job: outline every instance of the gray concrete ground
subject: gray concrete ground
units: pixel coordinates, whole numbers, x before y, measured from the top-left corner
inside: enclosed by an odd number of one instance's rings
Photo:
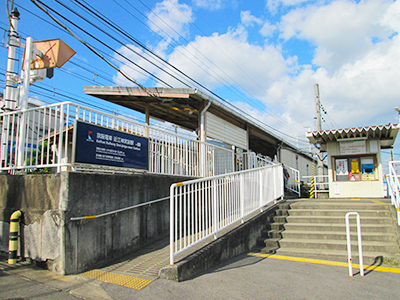
[[[203,299],[400,299],[400,274],[374,271],[368,271],[364,278],[358,275],[350,278],[346,267],[324,265],[242,255],[190,280],[181,283],[157,279],[141,290],[132,289],[79,276],[60,276],[24,263],[12,267],[6,264],[3,260],[0,264],[0,299],[116,299]]]

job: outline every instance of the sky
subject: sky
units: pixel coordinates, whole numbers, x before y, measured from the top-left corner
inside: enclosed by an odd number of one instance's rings
[[[315,130],[315,108],[314,85],[318,83],[323,111],[322,129],[343,128],[398,123],[398,114],[393,108],[400,105],[400,41],[398,33],[400,29],[400,2],[390,0],[372,0],[360,1],[340,0],[328,1],[276,0],[106,0],[54,1],[42,0],[37,2],[71,30],[141,86],[161,86],[205,88],[267,125],[269,129],[300,148],[307,148],[306,130]],[[55,76],[31,87],[30,96],[49,103],[77,99],[87,104],[130,115],[142,121],[144,117],[83,94],[83,86],[98,85],[135,86],[65,30],[61,30],[53,20],[30,0],[15,0],[14,4],[21,14],[18,30],[22,38],[30,36],[37,40],[60,38],[76,51],[76,55],[60,69],[55,71]],[[11,1],[1,0],[0,30],[8,30],[7,3],[11,6]],[[6,72],[6,49],[3,41],[0,51],[0,76]],[[104,25],[98,15],[116,26],[112,29]],[[395,154],[400,153],[399,138],[395,146]],[[97,13],[92,16],[84,6]]]

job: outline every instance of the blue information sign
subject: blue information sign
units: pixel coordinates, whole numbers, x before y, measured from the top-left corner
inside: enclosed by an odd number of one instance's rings
[[[139,136],[83,122],[77,120],[77,136],[76,143],[75,162],[82,163],[102,165],[148,170],[148,139],[144,137]]]

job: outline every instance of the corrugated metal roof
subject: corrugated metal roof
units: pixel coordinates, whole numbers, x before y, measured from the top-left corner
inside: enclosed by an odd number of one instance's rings
[[[335,142],[343,140],[362,139],[370,139],[381,140],[381,148],[388,148],[393,146],[399,130],[400,129],[399,124],[389,124],[387,125],[381,125],[361,127],[339,129],[335,129],[320,131],[308,132],[307,137],[314,145],[318,143],[322,145],[331,142]]]
[[[214,98],[196,89],[184,88],[168,88],[146,87],[146,92],[137,87],[121,87],[85,86],[84,90],[86,94],[144,113],[147,105],[151,117],[156,119],[173,123],[190,130],[196,130],[199,124],[200,113],[206,103],[211,102],[211,105],[207,111],[248,132],[248,142],[251,150],[255,152],[270,156],[272,159],[276,155],[278,147],[282,144],[283,140],[277,133],[267,127],[257,119],[248,117],[228,102],[224,102],[216,98]],[[284,144],[296,150],[296,147],[290,143],[284,140]]]

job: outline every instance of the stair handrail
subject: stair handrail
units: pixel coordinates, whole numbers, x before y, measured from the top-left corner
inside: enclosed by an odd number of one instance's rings
[[[351,239],[350,232],[350,226],[349,221],[350,215],[356,215],[357,219],[357,230],[358,240],[359,258],[360,274],[363,278],[364,274],[364,268],[363,257],[362,246],[361,231],[360,216],[358,212],[347,212],[345,218],[346,216],[346,228],[347,242],[348,258],[349,276],[353,278],[352,261]]]
[[[391,203],[395,206],[397,213],[398,226],[400,224],[400,182],[396,170],[394,166],[396,164],[400,164],[400,161],[390,161],[389,164],[389,175],[387,176],[388,182],[388,187],[391,199]]]
[[[80,217],[71,217],[70,220],[72,221],[89,220],[103,217],[116,214],[122,212],[133,209],[148,205],[150,205],[159,202],[165,201],[170,199],[170,196],[166,196],[168,197],[165,197],[149,201],[131,206],[111,211],[108,212],[95,215],[91,215]]]

